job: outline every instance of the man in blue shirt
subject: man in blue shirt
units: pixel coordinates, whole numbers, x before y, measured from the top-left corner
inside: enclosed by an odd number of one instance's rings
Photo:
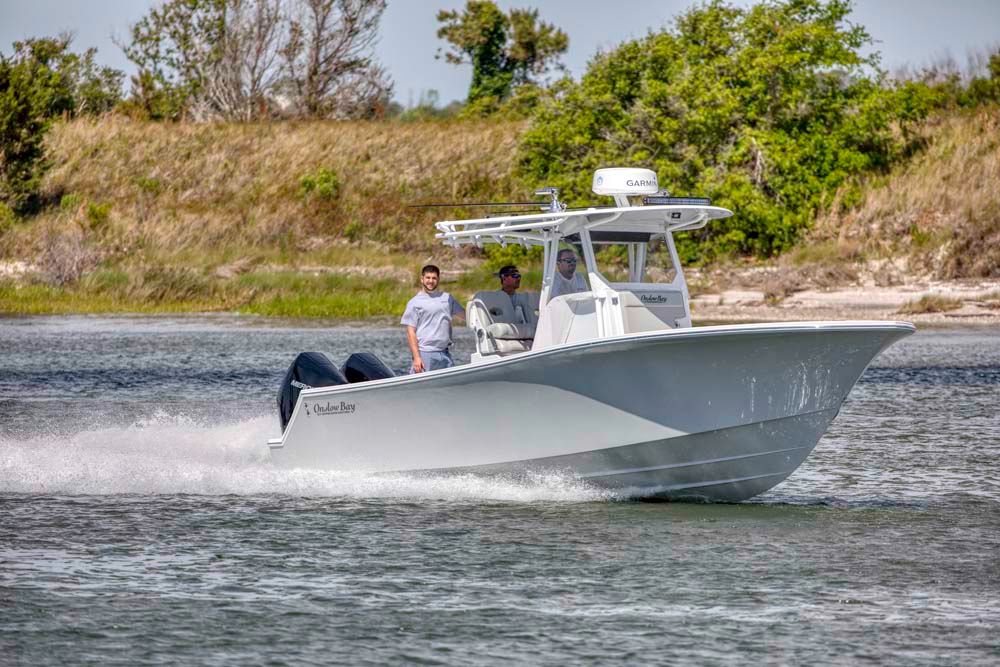
[[[449,350],[452,340],[452,317],[457,316],[464,317],[464,307],[449,294],[438,290],[440,272],[437,266],[427,265],[421,269],[421,280],[422,290],[408,302],[400,323],[406,326],[408,343],[413,359],[411,374],[451,367],[454,363]]]

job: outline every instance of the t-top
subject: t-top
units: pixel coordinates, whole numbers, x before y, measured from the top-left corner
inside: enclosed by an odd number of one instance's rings
[[[439,291],[430,294],[423,290],[409,300],[401,320],[401,324],[415,327],[419,351],[443,351],[448,349],[452,340],[451,316],[464,312],[464,307],[448,293]]]

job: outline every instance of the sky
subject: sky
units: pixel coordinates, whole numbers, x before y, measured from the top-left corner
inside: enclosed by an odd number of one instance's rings
[[[876,41],[875,48],[882,53],[882,66],[891,72],[906,65],[920,67],[950,57],[963,67],[971,53],[991,51],[1000,46],[1000,0],[855,0],[851,21],[865,26]],[[437,38],[437,10],[463,8],[465,0],[390,0],[383,18],[376,54],[395,82],[395,100],[410,107],[431,90],[437,91],[440,105],[466,96],[471,74],[470,66],[454,66],[434,57],[445,44]],[[49,36],[68,31],[75,34],[74,51],[97,46],[97,62],[131,73],[135,70],[115,43],[128,35],[129,26],[160,2],[156,0],[0,0],[0,53],[10,54],[12,41],[32,36]],[[630,0],[621,3],[604,0],[497,0],[503,10],[515,7],[535,7],[542,18],[567,32],[571,45],[562,60],[574,77],[578,79],[597,50],[609,50],[624,41],[670,25],[675,15],[698,3],[687,0]],[[734,0],[731,4],[746,5],[750,0]]]

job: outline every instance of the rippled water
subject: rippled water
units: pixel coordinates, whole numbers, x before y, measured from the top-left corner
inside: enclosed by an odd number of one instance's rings
[[[268,464],[265,441],[279,432],[273,399],[284,368],[297,351],[317,348],[340,360],[353,350],[373,350],[398,369],[407,365],[405,348],[397,328],[325,327],[225,318],[0,318],[0,664],[429,663],[730,663],[747,660],[776,663],[998,664],[1000,648],[1000,331],[979,329],[922,331],[876,359],[809,460],[790,478],[767,495],[737,506],[620,502],[564,477],[514,482],[473,477],[443,478],[273,470]],[[457,356],[467,356],[471,345],[463,331]]]

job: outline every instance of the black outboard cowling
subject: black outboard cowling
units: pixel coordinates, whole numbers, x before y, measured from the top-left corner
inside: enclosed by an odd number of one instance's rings
[[[365,352],[351,354],[340,369],[348,382],[353,383],[395,377],[395,373],[378,357],[374,354]]]
[[[307,388],[341,385],[349,383],[343,373],[331,362],[327,356],[319,352],[305,352],[298,354],[286,373],[282,382],[278,396],[278,403],[281,426],[284,431],[297,403],[300,391]]]

